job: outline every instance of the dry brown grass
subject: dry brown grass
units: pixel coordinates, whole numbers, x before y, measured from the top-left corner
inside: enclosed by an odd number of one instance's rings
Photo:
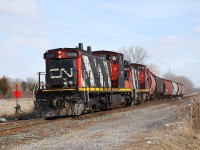
[[[15,113],[15,109],[14,108],[16,105],[16,100],[14,99],[7,99],[6,101],[6,105],[4,106],[0,106],[0,115],[3,114],[13,114]],[[21,108],[22,111],[26,111],[31,109],[34,105],[33,104],[33,99],[29,99],[28,98],[24,99],[18,99],[18,104],[20,104]]]
[[[173,124],[168,124],[165,126],[157,130],[146,132],[142,132],[135,136],[129,141],[125,144],[120,147],[120,149],[139,150],[192,150],[196,150],[200,149],[200,98],[196,97],[193,102],[192,104],[188,104],[181,108],[180,110],[182,114],[181,117],[182,117],[180,122],[180,118],[179,121]]]
[[[161,128],[157,130],[149,132],[145,132],[139,133],[137,137],[135,139],[131,140],[127,143],[121,146],[120,149],[140,150],[186,150],[190,149],[191,150],[195,150],[200,149],[200,135],[195,133],[194,131],[189,128],[183,126],[182,127],[180,123],[179,126],[175,125],[171,125],[168,127]]]
[[[33,102],[33,100],[31,99],[19,99],[18,101],[18,105],[19,103],[21,107],[21,111],[19,111],[19,119],[26,119],[35,118],[35,115],[33,107],[34,107]],[[15,108],[14,108],[16,105],[16,101],[15,99],[11,100],[12,99],[8,100],[7,101],[5,106],[0,106],[0,118],[6,118],[7,120],[11,120],[15,119]]]
[[[29,108],[31,109],[21,112],[23,111],[19,111],[18,119],[20,120],[24,120],[36,118],[35,111],[34,113],[34,108]],[[0,118],[5,118],[7,120],[12,120],[16,119],[15,116],[15,112],[14,114],[8,113],[5,112],[5,113],[0,114]]]

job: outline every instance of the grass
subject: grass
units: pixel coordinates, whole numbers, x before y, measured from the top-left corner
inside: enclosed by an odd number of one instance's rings
[[[23,111],[19,111],[19,115],[18,116],[19,120],[23,120],[32,119],[36,118],[36,117],[35,113],[34,108],[30,108],[29,110]],[[1,118],[5,118],[7,120],[14,120],[15,118],[15,114],[11,113],[9,113],[5,112],[1,114],[0,117]]]
[[[185,106],[180,108],[181,115],[177,122],[172,124],[167,124],[163,127],[160,128],[156,130],[146,132],[142,132],[135,136],[129,141],[121,146],[120,149],[137,150],[158,150],[156,149],[163,150],[195,150],[200,149],[200,98],[196,97],[194,101],[194,103],[185,105]]]
[[[20,104],[20,107],[21,111],[19,111],[19,119],[24,119],[33,118],[35,117],[34,112],[34,104],[32,99],[25,98],[27,99],[18,99],[18,104]],[[14,99],[8,99],[10,100],[6,100],[6,104],[4,106],[0,106],[0,118],[6,118],[7,120],[11,120],[15,119],[15,114],[16,100]]]

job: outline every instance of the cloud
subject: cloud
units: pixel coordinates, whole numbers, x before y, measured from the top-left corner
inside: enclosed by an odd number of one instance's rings
[[[16,78],[25,79],[28,77],[34,77],[37,71],[44,71],[44,65],[40,64],[44,64],[43,59],[43,54],[44,50],[42,48],[43,45],[40,45],[36,40],[30,41],[29,42],[30,39],[25,40],[24,38],[22,39],[18,39],[12,38],[14,39],[10,39],[5,42],[0,42],[1,46],[1,48],[0,53],[1,51],[0,68],[1,68],[0,77],[4,75],[9,76],[7,77]],[[34,41],[36,45],[34,45],[33,41]]]
[[[1,15],[0,24],[0,33],[5,34],[2,36],[25,35],[31,35],[35,33],[35,29],[37,29],[42,20],[42,18],[40,14],[40,11],[35,1],[31,0],[0,0],[0,11]]]
[[[19,46],[26,48],[30,48],[29,47],[37,49],[45,49],[49,47],[50,47],[51,44],[48,39],[46,39],[42,37],[36,36],[37,37],[32,36],[27,38],[22,37],[24,36],[18,36],[20,37],[14,36],[16,37],[12,38],[12,42],[10,42],[14,45]]]
[[[159,58],[166,57],[173,57],[177,55],[177,53],[181,54],[183,48],[184,50],[185,48],[185,41],[183,37],[181,36],[175,35],[171,35],[173,36],[166,36],[158,38],[155,38],[149,42],[148,41],[147,47],[149,47],[150,51],[151,54]]]
[[[197,25],[194,29],[194,32],[199,34],[200,32],[200,24],[198,27]]]
[[[46,44],[48,44],[44,41],[48,39],[45,36],[45,32],[47,31],[48,27],[47,23],[46,23],[42,13],[40,10],[38,5],[35,0],[0,0],[0,11],[1,15],[0,24],[0,31],[1,35],[0,42],[3,38],[6,44],[6,42],[10,42],[11,46],[13,44],[17,44],[19,45],[23,43],[23,45],[39,47],[39,45]]]
[[[43,15],[40,10],[37,4],[34,0],[0,0],[0,11],[1,15],[0,24],[0,42],[1,46],[0,53],[1,53],[0,66],[1,69],[0,76],[4,75],[4,74],[12,78],[21,78],[25,79],[26,77],[30,77],[34,76],[36,72],[44,70],[43,61],[43,52],[47,49],[51,47],[52,45],[48,37],[45,33],[47,32],[48,28],[47,24],[43,18]]]
[[[165,1],[160,2],[156,0],[150,1],[146,1],[143,0],[139,1],[132,1],[126,2],[118,1],[114,3],[112,2],[106,2],[101,5],[102,8],[106,10],[111,12],[116,13],[123,15],[128,15],[129,17],[141,20],[146,19],[160,19],[172,17],[176,14],[181,10],[184,10],[184,8],[178,6],[180,5],[174,5],[168,1],[167,2]],[[176,2],[174,3],[178,3],[180,2]],[[181,6],[183,6],[182,4]]]
[[[0,0],[0,13],[5,15],[18,16],[33,16],[38,15],[38,7],[34,0]]]
[[[199,78],[200,70],[196,68],[198,67],[196,66],[200,66],[200,60],[192,60],[194,61],[190,60],[192,61],[188,61],[182,64],[182,66],[178,68],[176,68],[176,70],[175,70],[177,75],[183,75],[190,78],[193,82],[195,85],[200,84],[200,82],[199,83],[197,82],[200,81],[200,80]],[[179,71],[176,71],[177,69]]]
[[[148,62],[152,62],[159,65],[158,66],[162,73],[168,72],[168,71],[170,67],[171,72],[172,72],[178,75],[182,75],[188,77],[195,83],[198,78],[199,78],[198,74],[200,74],[196,71],[198,71],[196,67],[200,65],[200,62],[197,53],[199,53],[200,51],[199,46],[200,48],[200,42],[199,40],[195,40],[191,38],[179,35],[172,35],[170,36],[165,36],[158,38],[151,39],[151,40],[147,42],[144,46],[152,56],[150,60],[148,60]]]

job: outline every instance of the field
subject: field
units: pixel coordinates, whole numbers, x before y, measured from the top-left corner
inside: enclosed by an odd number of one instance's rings
[[[3,116],[10,116],[14,115],[15,111],[16,101],[15,99],[7,99],[5,105],[6,106],[1,106],[0,104],[0,117]],[[18,99],[18,104],[20,104],[21,108],[21,113],[26,112],[30,112],[28,111],[32,110],[33,106],[33,98],[26,98],[22,99]]]

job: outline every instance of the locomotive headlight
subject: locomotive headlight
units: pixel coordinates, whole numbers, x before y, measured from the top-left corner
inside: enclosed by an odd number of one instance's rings
[[[70,85],[73,85],[73,81],[68,81],[69,86]]]
[[[58,51],[58,58],[61,59],[62,57],[62,51]]]

